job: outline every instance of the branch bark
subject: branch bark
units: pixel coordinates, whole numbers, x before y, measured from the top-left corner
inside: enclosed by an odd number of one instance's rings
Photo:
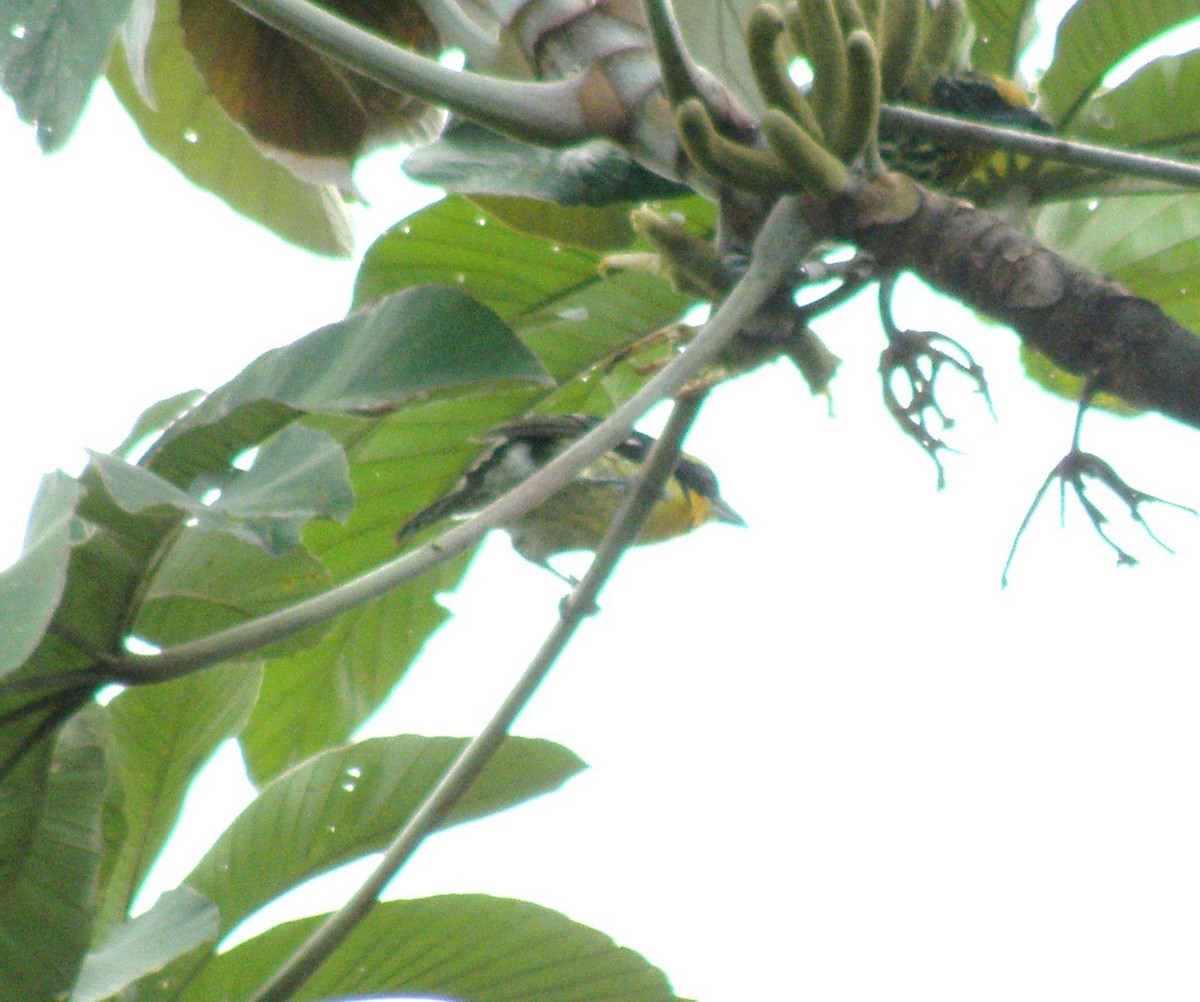
[[[920,186],[902,175],[886,174],[829,207],[831,230],[870,252],[885,271],[911,270],[937,289],[1012,327],[1027,344],[1043,353],[1063,369],[1088,381],[1089,391],[1113,393],[1134,406],[1155,410],[1200,429],[1200,338],[1171,319],[1155,303],[1135,295],[1126,286],[1073,263],[991,213]]]

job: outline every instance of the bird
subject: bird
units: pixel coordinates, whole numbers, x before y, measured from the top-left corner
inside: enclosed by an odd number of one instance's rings
[[[922,95],[903,95],[904,99],[933,111],[949,113],[993,125],[1043,133],[1054,133],[1054,127],[1033,108],[1027,91],[1017,83],[1000,75],[965,69],[958,72],[938,75]],[[923,184],[944,190],[952,190],[989,166],[1002,176],[1007,169],[1007,156],[982,146],[894,129],[880,129],[880,153],[889,169],[903,173]]]
[[[609,452],[584,468],[560,491],[504,528],[520,556],[564,578],[549,562],[550,557],[564,552],[596,549],[621,502],[634,485],[656,439],[636,430]],[[472,514],[519,484],[603,421],[599,416],[584,414],[535,415],[495,427],[484,435],[487,447],[454,488],[412,516],[395,534],[399,544],[423,529],[449,517]],[[710,521],[742,526],[747,523],[721,498],[716,476],[704,462],[682,453],[634,542],[639,545],[660,542],[688,533]]]

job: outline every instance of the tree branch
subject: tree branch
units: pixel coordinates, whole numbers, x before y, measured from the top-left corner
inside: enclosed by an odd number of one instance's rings
[[[885,104],[880,108],[880,124],[891,129],[899,128],[935,137],[962,140],[1055,161],[1200,188],[1200,165],[1115,149],[1044,134],[986,124],[904,106]]]
[[[518,715],[524,709],[581,623],[595,610],[595,601],[626,547],[632,542],[675,466],[683,439],[699,412],[703,396],[686,396],[677,402],[666,427],[643,465],[636,489],[627,496],[610,525],[589,569],[563,606],[559,620],[527,668],[482,731],[467,744],[391,842],[378,865],[344,905],[328,917],[251,998],[250,1002],[284,1002],[293,995],[377,905],[380,894],[468,789],[496,753]]]
[[[1072,262],[996,216],[957,199],[921,187],[903,175],[887,174],[831,206],[833,230],[873,254],[883,271],[910,270],[938,290],[1012,327],[1025,344],[1037,349],[1066,371],[1086,379],[1093,392],[1109,392],[1135,406],[1152,409],[1200,429],[1200,338],[1171,319],[1155,303],[1133,294],[1126,286]],[[891,211],[897,204],[905,207],[903,214]]]
[[[581,100],[582,75],[546,83],[502,79],[465,71],[456,71],[406,49],[306,0],[233,0],[248,13],[290,37],[386,87],[408,93],[511,136],[549,147],[567,146],[596,137],[594,128],[587,120]]]
[[[127,655],[114,665],[109,678],[128,684],[150,684],[185,675],[215,663],[249,653],[371,601],[477,543],[488,530],[509,524],[549,498],[585,467],[626,439],[636,421],[654,404],[675,394],[713,362],[735,335],[750,322],[795,265],[806,226],[798,199],[788,198],[777,203],[757,239],[748,270],[682,355],[674,359],[608,418],[523,483],[465,522],[453,527],[436,540],[322,594],[235,627],[149,655]]]

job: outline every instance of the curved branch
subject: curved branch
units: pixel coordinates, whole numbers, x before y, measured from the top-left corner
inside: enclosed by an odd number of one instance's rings
[[[432,542],[388,562],[362,576],[305,601],[232,628],[149,655],[128,655],[117,663],[108,677],[129,684],[148,684],[179,677],[218,662],[249,653],[369,602],[475,544],[488,530],[508,524],[546,500],[579,472],[625,439],[636,421],[655,403],[674,395],[713,362],[736,334],[747,325],[796,264],[801,233],[807,229],[799,199],[785,197],[774,207],[755,243],[750,266],[689,347],[597,427],[516,488],[467,521],[452,528]]]
[[[579,94],[584,82],[581,76],[551,82],[532,82],[501,79],[466,71],[458,72],[417,54],[305,0],[234,0],[240,7],[259,20],[386,87],[402,91],[508,135],[550,147],[570,145],[595,137],[595,129],[586,117]]]

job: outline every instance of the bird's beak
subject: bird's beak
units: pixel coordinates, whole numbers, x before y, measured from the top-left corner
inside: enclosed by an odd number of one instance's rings
[[[710,519],[729,524],[745,527],[748,523],[721,498],[710,499]]]

